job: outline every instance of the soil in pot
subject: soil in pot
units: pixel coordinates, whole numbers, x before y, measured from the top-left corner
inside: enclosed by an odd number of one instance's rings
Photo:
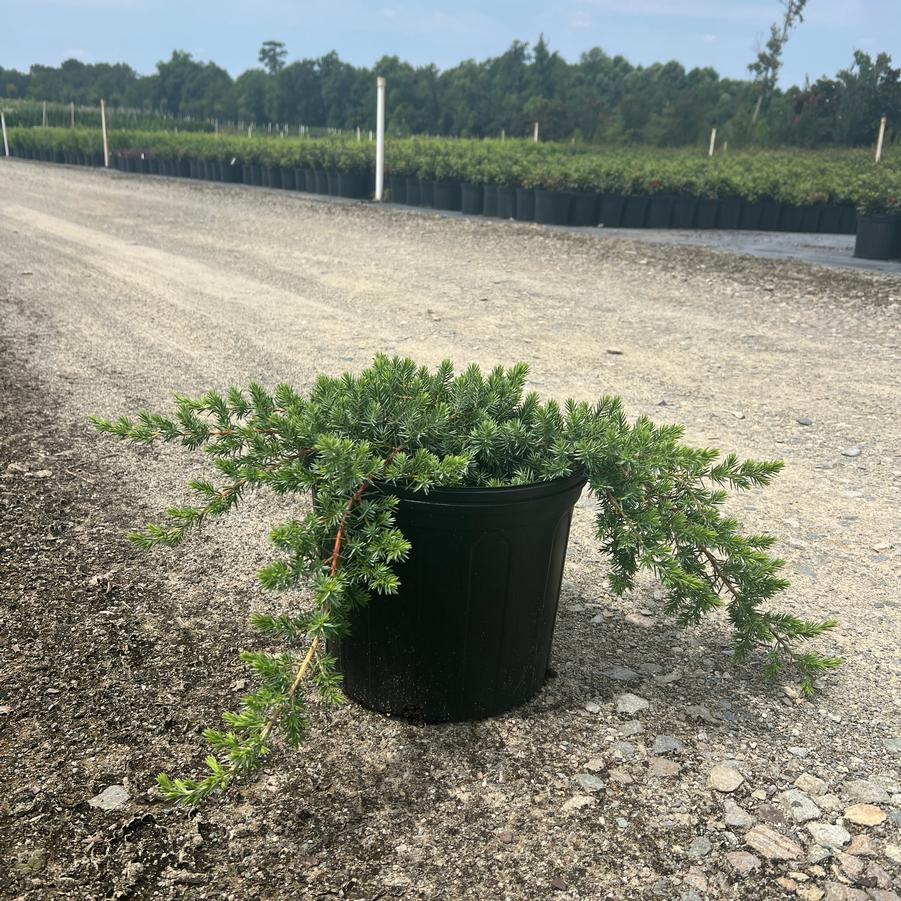
[[[369,707],[395,715],[430,721],[461,721],[496,715],[527,702],[542,688],[548,666],[572,511],[585,479],[577,477],[515,488],[438,489],[426,495],[401,491],[396,523],[413,545],[409,559],[396,568],[402,585],[396,597],[374,597],[371,603],[351,615],[351,634],[334,643],[347,695]]]
[[[534,221],[535,217],[535,190],[528,188],[516,188],[515,219],[518,221]]]
[[[486,185],[483,186],[483,214],[487,217],[498,217],[498,189],[496,185]]]
[[[578,227],[595,227],[599,221],[599,215],[600,195],[595,192],[576,191],[572,193],[569,224]]]
[[[497,186],[497,217],[505,219],[512,219],[516,218],[516,200],[517,194],[515,188],[507,186]]]
[[[462,193],[460,181],[436,181],[432,183],[433,195],[431,205],[436,209],[452,211],[460,211]]]
[[[570,216],[570,209],[572,201],[572,194],[568,192],[535,189],[535,221],[543,224],[562,225],[568,224]]]
[[[901,216],[884,214],[860,214],[857,218],[857,228],[854,252],[855,257],[880,260],[895,259],[901,257]]]
[[[460,208],[462,212],[467,215],[482,215],[484,211],[485,189],[483,184],[469,183],[461,183],[461,201]]]

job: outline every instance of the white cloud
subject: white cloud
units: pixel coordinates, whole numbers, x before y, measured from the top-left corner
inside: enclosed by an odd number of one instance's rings
[[[716,34],[708,33],[702,34],[702,41],[707,44],[715,43],[718,39]]]

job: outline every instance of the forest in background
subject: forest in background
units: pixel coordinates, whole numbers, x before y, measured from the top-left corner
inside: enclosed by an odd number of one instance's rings
[[[374,128],[376,74],[388,81],[388,131],[394,135],[429,134],[467,137],[528,136],[537,120],[544,140],[684,147],[706,142],[712,126],[734,146],[857,146],[874,143],[880,116],[888,116],[890,141],[901,137],[901,71],[885,52],[873,56],[860,51],[832,78],[822,77],[810,84],[780,89],[773,83],[763,95],[760,80],[722,78],[710,67],[687,70],[675,61],[639,67],[594,47],[572,63],[550,49],[543,36],[533,45],[516,40],[504,54],[478,62],[470,59],[443,71],[432,65],[414,67],[395,56],[383,56],[372,68],[350,65],[333,52],[318,58],[287,62],[285,45],[268,40],[259,51],[261,67],[249,69],[234,79],[224,68],[177,50],[150,75],[142,75],[126,64],[87,64],[71,58],[57,67],[35,65],[26,73],[0,67],[0,97],[93,105],[103,97],[108,104],[163,115],[251,123],[295,123],[339,129]]]

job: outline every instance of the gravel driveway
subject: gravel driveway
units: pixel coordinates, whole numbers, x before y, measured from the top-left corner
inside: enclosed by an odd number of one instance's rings
[[[9,898],[458,899],[898,899],[901,888],[901,275],[851,271],[477,219],[462,219],[265,191],[4,161],[0,166],[0,689],[0,894]],[[261,645],[247,623],[249,611],[292,602],[259,591],[253,574],[269,557],[265,534],[288,505],[262,496],[175,550],[143,554],[124,542],[123,532],[183,497],[185,479],[206,470],[179,449],[127,448],[89,431],[86,416],[168,408],[172,393],[287,380],[306,390],[318,373],[362,368],[380,350],[427,362],[530,363],[533,387],[556,398],[622,394],[628,412],[686,424],[688,440],[751,456],[784,458],[787,468],[772,489],[735,499],[734,512],[751,528],[775,531],[793,584],[783,604],[808,617],[841,621],[817,646],[846,659],[811,702],[759,678],[759,662],[738,669],[728,659],[729,631],[721,618],[682,633],[662,616],[660,594],[649,578],[624,599],[609,595],[587,505],[577,505],[552,661],[555,674],[535,701],[501,719],[430,727],[391,720],[351,705],[334,714],[316,713],[312,738],[298,753],[275,752],[262,774],[192,814],[161,803],[152,779],[159,770],[190,771],[200,759],[199,724],[215,724],[245,685],[237,650]]]

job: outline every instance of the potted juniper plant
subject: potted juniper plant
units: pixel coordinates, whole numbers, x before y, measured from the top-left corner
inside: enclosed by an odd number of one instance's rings
[[[263,489],[298,497],[295,515],[270,533],[279,555],[258,574],[265,588],[299,590],[295,609],[251,617],[267,642],[285,645],[282,653],[246,651],[242,659],[256,674],[260,685],[224,716],[226,728],[203,733],[212,750],[202,775],[192,778],[158,777],[167,798],[192,805],[258,766],[279,733],[289,745],[300,743],[309,728],[311,701],[340,704],[347,695],[377,709],[433,721],[489,716],[523,703],[540,690],[547,668],[573,505],[586,486],[594,499],[597,544],[608,557],[610,585],[619,594],[630,588],[639,570],[652,570],[666,591],[666,611],[686,626],[724,605],[734,632],[735,655],[740,659],[761,648],[771,677],[793,666],[808,693],[816,676],[839,661],[801,647],[835,623],[808,621],[769,609],[768,602],[788,585],[779,573],[782,561],[769,555],[773,536],[742,534],[735,520],[720,510],[729,489],[744,490],[768,484],[783,464],[740,459],[681,444],[682,428],[626,419],[620,399],[605,396],[596,403],[543,401],[525,390],[528,369],[524,364],[483,374],[475,365],[456,375],[449,361],[430,371],[407,359],[380,357],[359,375],[320,378],[306,396],[283,384],[270,394],[259,386],[177,400],[173,417],[144,412],[116,420],[92,419],[97,429],[134,442],[168,441],[207,454],[218,480],[191,482],[198,504],[169,508],[162,524],[150,524],[129,536],[138,546],[175,545],[208,518],[234,511],[248,491]]]

